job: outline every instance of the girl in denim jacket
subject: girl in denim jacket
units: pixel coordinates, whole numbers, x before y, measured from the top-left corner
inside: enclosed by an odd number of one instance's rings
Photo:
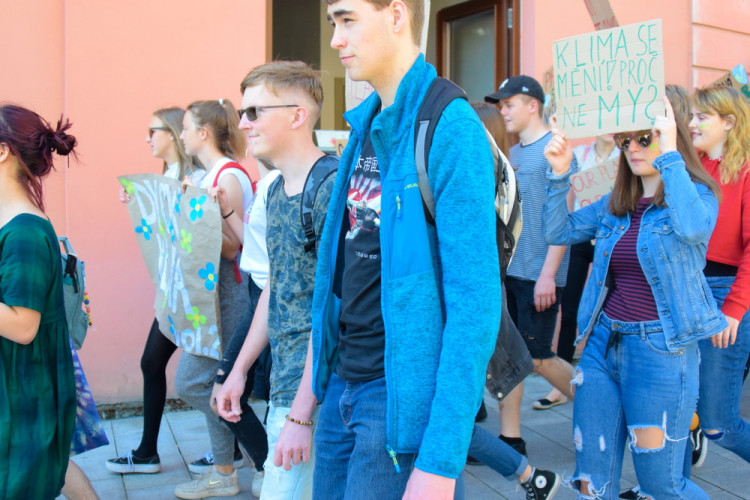
[[[613,192],[596,202],[569,214],[565,201],[569,188],[569,165],[572,158],[572,148],[561,132],[556,130],[544,153],[553,169],[548,175],[548,197],[545,207],[545,233],[548,244],[567,245],[596,238],[593,268],[580,304],[578,320],[582,337],[589,336],[575,376],[574,439],[576,450],[576,471],[572,481],[583,498],[617,498],[625,443],[628,436],[642,498],[709,498],[697,485],[683,476],[683,457],[698,393],[698,342],[725,329],[727,323],[717,309],[702,273],[706,250],[718,213],[718,186],[701,167],[684,124],[675,122],[670,102],[665,98],[666,116],[656,117],[653,130],[616,134],[615,140],[622,153]]]

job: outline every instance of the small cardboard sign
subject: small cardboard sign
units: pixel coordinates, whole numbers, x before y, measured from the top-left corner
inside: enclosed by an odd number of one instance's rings
[[[571,176],[571,186],[578,201],[581,207],[589,205],[597,201],[612,190],[619,164],[619,157],[607,161],[599,165],[589,168]]]
[[[593,23],[596,30],[609,29],[619,26],[619,24],[609,1],[607,0],[583,0],[591,17]]]
[[[740,64],[708,86],[711,87],[731,87],[743,93],[746,98],[750,100],[750,87],[748,84],[748,75],[743,63]]]
[[[658,19],[557,40],[553,45],[553,55],[555,82],[555,95],[557,102],[557,123],[570,139],[595,136],[605,133],[651,129],[656,116],[664,113],[664,74],[661,20]]]

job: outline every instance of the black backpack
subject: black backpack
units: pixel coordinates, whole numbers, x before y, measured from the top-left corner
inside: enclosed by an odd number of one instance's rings
[[[415,161],[426,220],[431,225],[435,225],[435,203],[427,172],[429,155],[435,129],[443,111],[449,103],[458,98],[468,100],[464,90],[446,78],[436,78],[428,89],[417,115],[417,125],[415,129]],[[497,239],[503,281],[514,252],[516,242],[521,233],[522,225],[521,196],[514,171],[506,157],[500,150],[489,132],[484,128],[491,147],[495,163],[495,199]]]
[[[306,237],[306,241],[304,247],[306,252],[310,252],[315,248],[316,236],[314,228],[313,211],[318,191],[322,183],[332,174],[336,172],[339,164],[339,157],[332,155],[326,155],[317,160],[309,172],[305,182],[302,194],[301,211],[300,215],[302,228]],[[268,195],[268,200],[280,185],[282,180],[280,175],[272,184],[269,188]]]

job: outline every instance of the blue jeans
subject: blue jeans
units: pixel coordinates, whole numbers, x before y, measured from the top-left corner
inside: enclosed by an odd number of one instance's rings
[[[574,407],[574,441],[576,449],[576,471],[573,480],[580,487],[579,481],[588,481],[595,498],[618,499],[624,447],[629,433],[631,439],[630,448],[639,485],[643,494],[660,500],[669,498],[708,499],[707,495],[695,484],[683,476],[683,463],[690,424],[698,396],[698,369],[699,357],[697,345],[691,344],[678,351],[668,351],[660,321],[628,323],[611,320],[602,313],[589,337],[573,381],[577,385]],[[659,428],[665,433],[662,447],[645,449],[638,446],[636,431],[645,428]],[[608,348],[610,334],[622,333],[619,343]]]
[[[528,465],[528,459],[523,455],[519,453],[508,444],[483,428],[475,425],[473,430],[468,453],[470,455],[510,480],[520,478]]]
[[[715,434],[705,434],[711,441],[735,453],[746,461],[750,462],[750,425],[740,417],[740,401],[744,371],[750,351],[750,314],[746,313],[739,324],[736,342],[728,347],[720,349],[713,346],[710,338],[699,341],[701,359],[700,370],[700,397],[698,405],[701,429],[718,430]],[[707,281],[719,308],[721,308],[733,282],[735,277],[708,277]]]
[[[396,458],[400,471],[399,473],[387,451],[386,424],[386,389],[385,378],[364,382],[348,383],[333,373],[328,384],[325,398],[322,404],[315,434],[316,462],[313,478],[313,498],[321,500],[349,499],[354,500],[401,500],[416,459],[416,453],[397,453]],[[455,498],[463,500],[463,472],[457,480]]]

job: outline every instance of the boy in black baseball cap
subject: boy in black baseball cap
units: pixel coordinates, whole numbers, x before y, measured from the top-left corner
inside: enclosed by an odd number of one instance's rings
[[[536,79],[526,75],[518,75],[504,80],[496,92],[485,97],[485,101],[491,103],[497,103],[502,100],[517,94],[524,94],[539,100],[543,104],[545,100],[545,95],[542,87]]]

